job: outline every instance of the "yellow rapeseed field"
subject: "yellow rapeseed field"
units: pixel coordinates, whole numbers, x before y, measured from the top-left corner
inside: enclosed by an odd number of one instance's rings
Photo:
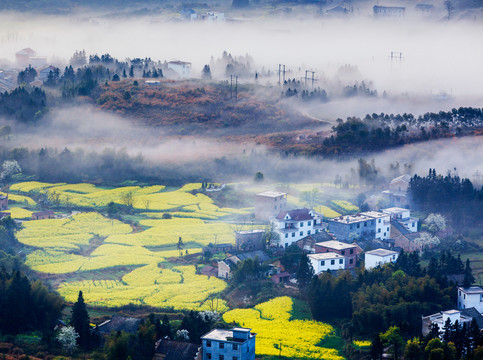
[[[354,212],[359,211],[359,207],[347,201],[343,200],[332,200],[332,203],[347,211],[352,211]]]
[[[279,355],[279,351],[275,346],[282,346],[281,356],[289,358],[305,358],[335,360],[343,360],[336,349],[325,348],[315,345],[320,343],[323,347],[323,339],[334,332],[334,329],[328,324],[315,321],[303,320],[290,320],[293,303],[292,299],[288,297],[279,297],[258,305],[252,309],[237,309],[226,312],[223,316],[224,320],[229,323],[235,323],[241,326],[251,328],[253,332],[257,333],[257,340],[256,353],[259,355]]]

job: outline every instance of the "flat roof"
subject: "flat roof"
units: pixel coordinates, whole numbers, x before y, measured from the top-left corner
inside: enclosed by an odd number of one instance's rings
[[[264,232],[266,231],[262,229],[254,229],[252,230],[244,230],[238,231],[235,233],[242,234],[250,234]]]
[[[256,196],[271,197],[277,197],[287,195],[286,193],[274,191],[263,191],[265,192],[257,193]]]
[[[308,254],[307,256],[315,260],[324,260],[338,258],[344,258],[344,256],[338,254],[333,252],[328,252],[324,253]]]
[[[331,241],[319,242],[314,245],[322,246],[338,250],[348,249],[356,247],[356,245],[355,244],[351,244],[340,242],[341,241],[329,240]]]
[[[403,208],[397,207],[389,207],[391,208],[381,209],[382,212],[391,213],[396,213],[409,211],[411,210]]]
[[[350,224],[371,220],[375,219],[374,218],[361,214],[357,214],[355,215],[348,215],[337,217],[338,218],[328,219],[328,221],[330,221],[345,224]]]
[[[374,211],[367,211],[360,214],[374,218],[378,218],[387,216],[389,215],[382,212]]]
[[[483,293],[483,289],[481,287],[477,286],[473,286],[468,288],[459,287],[459,289],[467,294],[478,294]]]
[[[378,256],[387,256],[397,254],[399,253],[396,251],[384,249],[380,248],[381,249],[370,250],[372,251],[367,251],[366,254],[368,254]]]
[[[457,310],[446,310],[448,311],[443,311],[443,313],[448,314],[456,314],[461,312]]]
[[[233,334],[234,331],[241,332],[249,332],[250,338],[256,335],[255,333],[251,333],[251,329],[237,327],[239,328],[234,328],[230,330],[222,329],[214,329],[201,337],[201,339],[213,340],[218,341],[225,341],[239,343],[247,341],[247,339],[234,338]]]

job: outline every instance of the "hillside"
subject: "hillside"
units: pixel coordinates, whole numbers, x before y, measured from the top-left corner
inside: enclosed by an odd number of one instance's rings
[[[231,97],[230,84],[209,84],[195,81],[175,82],[167,80],[161,80],[159,85],[154,86],[146,85],[142,80],[138,81],[139,85],[133,85],[132,79],[118,82],[112,82],[99,86],[96,92],[91,97],[101,109],[122,114],[139,124],[153,126],[160,126],[172,133],[181,134],[211,132],[215,131],[220,134],[259,134],[297,130],[307,128],[314,128],[322,124],[318,121],[314,120],[284,106],[278,96],[268,96],[255,93],[258,89],[251,87],[239,86],[238,101]]]

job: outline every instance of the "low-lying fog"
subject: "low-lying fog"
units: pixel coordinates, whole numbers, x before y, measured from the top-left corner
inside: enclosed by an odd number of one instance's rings
[[[65,64],[76,50],[85,49],[87,54],[110,54],[118,59],[148,57],[157,60],[179,59],[193,63],[192,76],[198,76],[203,66],[226,50],[235,56],[249,54],[255,62],[252,70],[262,73],[270,72],[275,76],[265,81],[276,84],[278,64],[286,64],[287,78],[303,76],[308,69],[315,70],[320,86],[334,82],[351,83],[364,80],[381,95],[385,89],[387,98],[337,100],[305,110],[308,114],[327,120],[375,112],[396,113],[412,112],[416,115],[429,111],[447,110],[461,106],[483,106],[483,22],[452,21],[376,20],[371,18],[329,19],[261,19],[234,23],[218,23],[158,22],[156,18],[121,19],[105,18],[94,20],[84,15],[67,17],[9,14],[0,14],[0,64],[13,63],[16,51],[26,47],[32,48],[55,64]],[[192,164],[191,171],[203,170],[205,161],[208,169],[214,158],[226,157],[243,157],[246,175],[262,170],[268,178],[285,182],[286,169],[290,168],[294,180],[333,180],[335,174],[346,174],[356,165],[354,161],[340,163],[298,158],[282,159],[254,145],[228,143],[207,138],[187,138],[165,137],[161,132],[132,127],[116,116],[81,107],[51,111],[49,125],[24,135],[15,135],[13,143],[34,148],[48,145],[61,149],[65,146],[102,150],[106,145],[125,149],[132,154],[140,153],[153,162],[184,162]],[[386,168],[390,162],[413,163],[415,172],[425,173],[430,166],[443,173],[456,167],[462,176],[470,177],[478,170],[483,172],[483,144],[481,136],[416,144],[374,155],[377,167]],[[357,77],[337,78],[341,65],[357,66]],[[402,60],[389,58],[391,52],[402,52]]]

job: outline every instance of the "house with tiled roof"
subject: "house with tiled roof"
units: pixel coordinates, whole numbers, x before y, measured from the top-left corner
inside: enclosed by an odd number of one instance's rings
[[[276,231],[280,237],[280,245],[286,248],[292,244],[307,236],[315,234],[324,229],[322,222],[323,218],[321,214],[315,212],[315,211],[304,208],[302,209],[298,209],[287,211],[280,211],[276,217],[272,221]]]
[[[155,352],[153,360],[201,360],[202,357],[201,352],[201,347],[195,344],[187,342],[174,341],[167,338],[165,338],[156,342],[155,347]]]

